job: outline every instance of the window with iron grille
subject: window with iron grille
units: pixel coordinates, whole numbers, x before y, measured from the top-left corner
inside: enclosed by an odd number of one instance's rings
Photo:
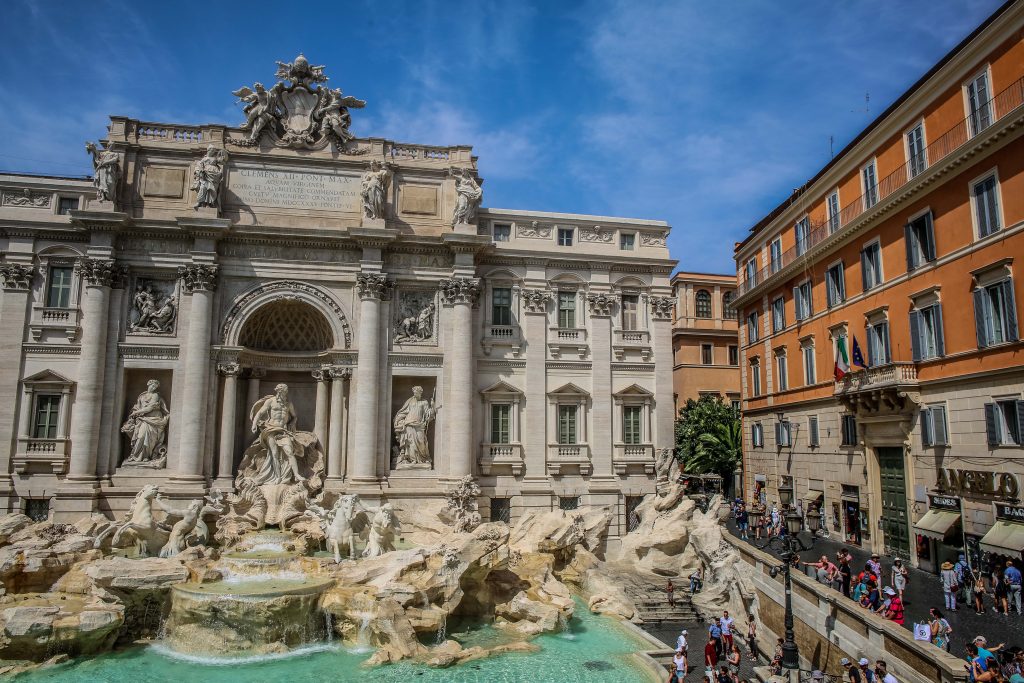
[[[564,496],[559,498],[559,509],[564,511],[577,510],[580,505],[580,496]]]
[[[490,521],[495,522],[502,522],[509,524],[511,520],[511,498],[490,498]]]
[[[698,318],[712,318],[712,305],[711,294],[706,290],[701,289],[696,292],[695,297],[695,316]]]
[[[625,496],[625,507],[627,532],[632,532],[639,528],[641,520],[637,510],[640,505],[644,500],[644,496]]]
[[[25,498],[24,514],[35,522],[47,521],[49,515],[50,501],[48,498]]]

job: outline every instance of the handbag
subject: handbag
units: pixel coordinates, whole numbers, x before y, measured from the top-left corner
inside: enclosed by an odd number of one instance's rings
[[[914,640],[930,642],[931,640],[931,631],[930,626],[926,623],[915,623],[913,628],[914,634]]]

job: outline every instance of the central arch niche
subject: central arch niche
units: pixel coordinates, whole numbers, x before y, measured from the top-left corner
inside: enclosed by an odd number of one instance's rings
[[[239,345],[255,350],[278,352],[323,352],[333,347],[333,336],[329,323],[319,311],[312,306],[301,301],[288,299],[272,301],[260,307],[246,321],[239,335]]]

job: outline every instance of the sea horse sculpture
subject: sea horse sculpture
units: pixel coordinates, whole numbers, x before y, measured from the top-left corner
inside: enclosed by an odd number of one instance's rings
[[[134,544],[139,555],[147,556],[151,548],[155,549],[163,547],[169,537],[166,528],[155,520],[153,508],[158,494],[157,485],[147,484],[140,491],[123,519],[96,537],[94,541],[94,548],[100,548],[106,539],[112,535],[111,547],[116,548],[125,547],[127,541]]]

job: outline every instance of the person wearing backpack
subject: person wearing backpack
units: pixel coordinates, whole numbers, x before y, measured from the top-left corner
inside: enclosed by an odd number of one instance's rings
[[[929,623],[931,635],[931,642],[936,646],[948,652],[950,651],[950,636],[953,631],[949,623],[944,617],[940,610],[934,607],[929,610],[931,618]]]

